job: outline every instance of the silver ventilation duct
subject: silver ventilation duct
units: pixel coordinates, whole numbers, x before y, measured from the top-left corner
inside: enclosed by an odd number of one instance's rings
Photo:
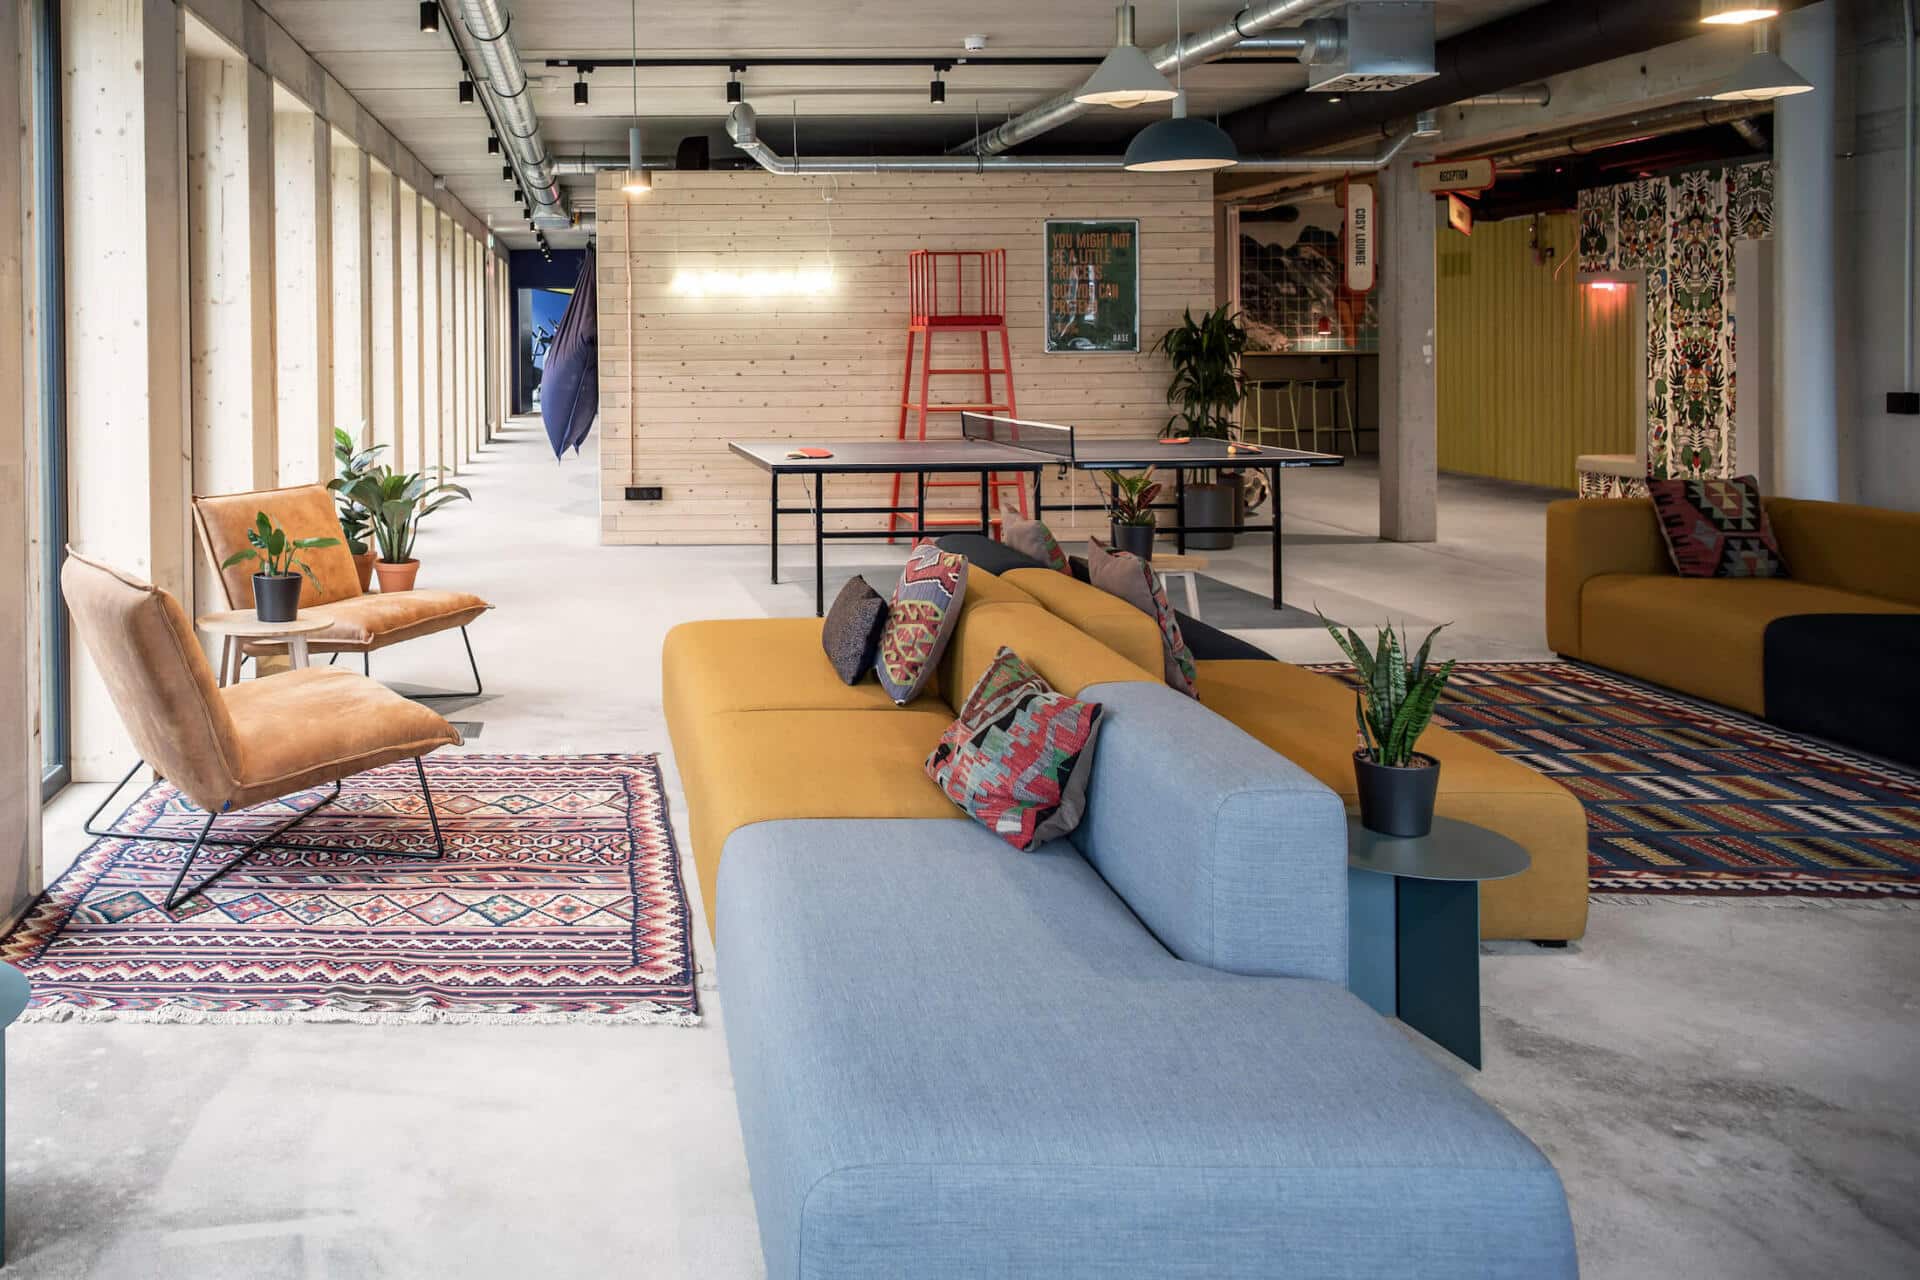
[[[532,205],[532,220],[537,228],[563,228],[572,222],[542,138],[525,67],[510,35],[511,20],[499,0],[458,0],[458,19],[451,33],[474,70],[476,87],[484,97],[505,141],[508,159]]]

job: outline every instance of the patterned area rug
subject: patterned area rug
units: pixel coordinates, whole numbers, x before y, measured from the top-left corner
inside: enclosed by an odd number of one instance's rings
[[[1920,900],[1920,775],[1786,732],[1722,709],[1562,662],[1464,663],[1457,667],[1434,721],[1557,779],[1582,799],[1590,831],[1591,889],[1596,893]],[[1314,667],[1352,680],[1344,664]]]
[[[134,839],[99,838],[42,897],[0,946],[0,957],[20,968],[35,988],[26,1018],[190,1022],[699,1022],[688,910],[657,761],[651,756],[493,756],[440,753],[425,761],[448,848],[445,861],[265,849],[170,915],[160,906],[187,846]],[[293,836],[306,842],[432,854],[431,835],[412,763],[403,762],[348,779],[339,799],[299,827]],[[191,834],[205,817],[165,784],[154,784],[128,807],[115,829]],[[223,819],[219,829],[240,836],[269,829],[319,796],[307,793]],[[227,852],[196,862],[195,879]]]

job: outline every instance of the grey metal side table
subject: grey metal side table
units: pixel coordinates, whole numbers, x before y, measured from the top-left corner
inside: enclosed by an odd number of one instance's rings
[[[4,1108],[5,1086],[5,1029],[13,1023],[24,1010],[30,998],[30,987],[25,977],[11,965],[0,963],[0,1266],[5,1264],[5,1204],[4,1181],[5,1131]]]
[[[1391,837],[1362,828],[1357,817],[1349,817],[1349,988],[1382,1014],[1396,1017],[1476,1068],[1481,1066],[1479,971],[1479,882],[1517,876],[1530,866],[1530,855],[1513,840],[1472,824],[1437,816],[1427,837]]]

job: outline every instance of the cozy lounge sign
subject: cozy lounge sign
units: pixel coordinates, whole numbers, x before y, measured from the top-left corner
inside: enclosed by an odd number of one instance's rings
[[[1347,188],[1344,234],[1345,254],[1345,285],[1353,293],[1366,293],[1374,287],[1376,276],[1375,203],[1374,189],[1370,185],[1358,184]]]

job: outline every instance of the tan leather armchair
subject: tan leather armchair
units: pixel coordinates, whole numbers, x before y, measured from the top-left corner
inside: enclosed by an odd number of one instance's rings
[[[359,674],[327,668],[304,668],[220,689],[183,610],[171,594],[70,550],[60,578],[76,633],[91,656],[141,758],[84,824],[89,834],[192,845],[164,902],[168,911],[211,885],[265,845],[375,855],[391,851],[286,843],[284,834],[339,796],[341,780],[384,764],[412,758],[426,802],[435,853],[398,852],[403,857],[444,857],[444,845],[421,757],[443,746],[460,744],[461,734],[439,714]],[[208,815],[195,837],[99,829],[96,820],[145,763]],[[219,815],[329,784],[326,796],[262,838],[236,839],[212,835]],[[183,895],[181,885],[204,845],[238,845],[242,851]]]
[[[252,562],[221,569],[226,558],[247,546],[246,536],[261,511],[295,538],[335,537],[340,545],[305,553],[314,574],[302,585],[300,608],[324,607],[333,619],[331,627],[308,635],[309,653],[360,653],[364,675],[371,675],[370,653],[390,645],[457,628],[461,633],[475,684],[474,690],[418,696],[429,698],[477,696],[484,690],[466,627],[492,606],[486,600],[467,592],[428,589],[372,593],[361,592],[353,557],[346,544],[333,495],[321,485],[306,485],[226,495],[194,497],[193,504],[200,543],[223,587],[228,609],[252,608]],[[245,641],[242,654],[255,657],[285,653],[284,641]]]

